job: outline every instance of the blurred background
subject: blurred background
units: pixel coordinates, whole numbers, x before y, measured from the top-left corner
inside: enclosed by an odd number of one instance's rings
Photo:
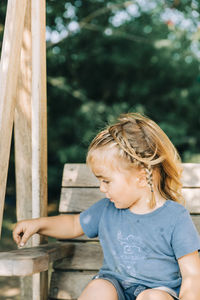
[[[69,162],[84,162],[88,145],[97,132],[109,122],[113,122],[120,113],[129,112],[142,112],[158,123],[176,146],[184,162],[200,162],[200,22],[200,2],[196,0],[137,0],[133,1],[117,0],[78,0],[72,1],[58,0],[47,0],[46,14],[47,18],[46,38],[47,42],[47,84],[48,106],[48,190],[49,206],[54,205],[52,211],[56,209],[60,194],[61,177],[64,163]],[[1,250],[12,248],[11,229],[15,218],[15,179],[13,142],[12,144],[4,218],[3,237],[0,244]],[[0,48],[2,43],[7,1],[1,0],[0,7]],[[0,299],[15,299],[6,297]]]
[[[108,123],[113,121],[120,113],[129,112],[142,112],[158,123],[176,146],[184,162],[200,162],[200,41],[200,2],[196,0],[137,0],[133,1],[117,0],[85,0],[65,1],[47,0],[47,26],[46,30],[47,50],[47,84],[48,106],[48,169],[49,203],[56,203],[59,199],[61,179],[64,162],[84,162],[88,146],[94,135]],[[6,201],[6,205],[13,205],[13,213],[15,205],[15,178],[13,144],[12,146]],[[7,1],[1,0],[0,11],[0,47],[2,43]]]

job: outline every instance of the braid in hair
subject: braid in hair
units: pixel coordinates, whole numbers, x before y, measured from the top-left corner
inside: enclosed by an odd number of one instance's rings
[[[153,187],[153,170],[151,166],[149,164],[146,168],[145,166],[146,175],[147,183],[150,189],[151,193],[150,208],[153,208],[154,207],[156,203],[155,198]]]
[[[153,208],[156,204],[154,192],[153,176],[155,167],[159,174],[156,186],[162,197],[166,199],[170,199],[177,202],[182,202],[183,198],[181,192],[182,185],[180,180],[182,171],[180,163],[180,158],[177,151],[169,139],[159,126],[152,120],[138,113],[131,113],[129,114],[125,114],[120,116],[117,123],[108,127],[96,136],[90,145],[87,157],[87,161],[91,160],[93,151],[98,148],[109,147],[114,147],[118,149],[119,156],[137,167],[144,168],[146,175],[146,180],[151,192],[150,208]]]

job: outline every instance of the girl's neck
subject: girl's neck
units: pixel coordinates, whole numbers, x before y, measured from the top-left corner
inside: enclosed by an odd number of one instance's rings
[[[131,212],[138,214],[144,214],[152,212],[162,206],[163,206],[166,201],[166,199],[162,197],[158,191],[154,191],[155,196],[156,204],[154,208],[150,208],[150,204],[149,206],[150,201],[149,192],[148,195],[145,195],[130,208],[129,208]]]

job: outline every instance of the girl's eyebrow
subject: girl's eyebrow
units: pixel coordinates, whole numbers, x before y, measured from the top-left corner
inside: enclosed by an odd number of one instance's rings
[[[95,177],[99,179],[99,178],[102,179],[100,178],[107,179],[108,179],[108,177],[100,175],[95,175]]]
[[[101,175],[96,175],[95,173],[95,177],[99,178],[103,178],[103,176]]]

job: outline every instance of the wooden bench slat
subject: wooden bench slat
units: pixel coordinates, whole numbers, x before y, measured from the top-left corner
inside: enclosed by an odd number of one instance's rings
[[[182,179],[183,187],[200,187],[200,163],[184,163],[183,166],[183,170]]]
[[[105,194],[101,193],[99,189],[100,188],[62,188],[61,195],[59,210],[60,213],[64,213],[68,212],[72,213],[74,212],[76,213],[82,211],[86,209],[99,200],[104,197],[105,197]],[[188,188],[184,188],[183,191],[183,195],[185,199],[187,208],[190,212],[191,213],[200,213],[200,188],[194,188],[192,189]]]
[[[76,300],[80,295],[83,290],[87,284],[93,277],[97,272],[93,271],[85,271],[83,272],[53,272],[52,274],[50,286],[50,292],[49,296],[51,299],[55,299]]]
[[[90,188],[86,187],[88,188],[62,188],[61,192],[61,196],[59,208],[59,212],[63,213],[64,212],[79,212],[84,210],[99,200],[105,197],[105,194],[100,192],[100,191],[98,187],[94,188]]]
[[[92,187],[99,187],[99,182],[97,178],[94,175],[86,164],[65,164],[64,167],[62,183],[62,186],[67,187],[65,186],[72,187],[85,187],[83,186]]]
[[[93,174],[86,164],[65,164],[64,167],[63,177],[62,182],[62,186],[65,187],[97,187],[99,186],[99,182],[95,176]],[[183,172],[182,177],[183,187],[200,187],[200,163],[184,163],[183,166]]]
[[[200,215],[191,215],[193,221],[199,233],[200,233]]]
[[[48,270],[49,263],[62,258],[65,257],[68,250],[67,247],[68,247],[66,243],[57,242],[52,244],[42,245],[35,247],[20,249],[7,252],[0,252],[0,276],[27,276]]]
[[[61,270],[93,270],[99,270],[102,265],[103,260],[103,256],[101,247],[99,243],[97,242],[91,242],[87,243],[68,243],[68,247],[67,251],[66,256],[64,259],[57,261],[54,264],[54,269]]]
[[[200,188],[196,188],[192,189],[188,188],[186,188],[182,190],[185,201],[186,201],[185,206],[189,211],[190,213],[194,213],[195,214],[200,213]]]

